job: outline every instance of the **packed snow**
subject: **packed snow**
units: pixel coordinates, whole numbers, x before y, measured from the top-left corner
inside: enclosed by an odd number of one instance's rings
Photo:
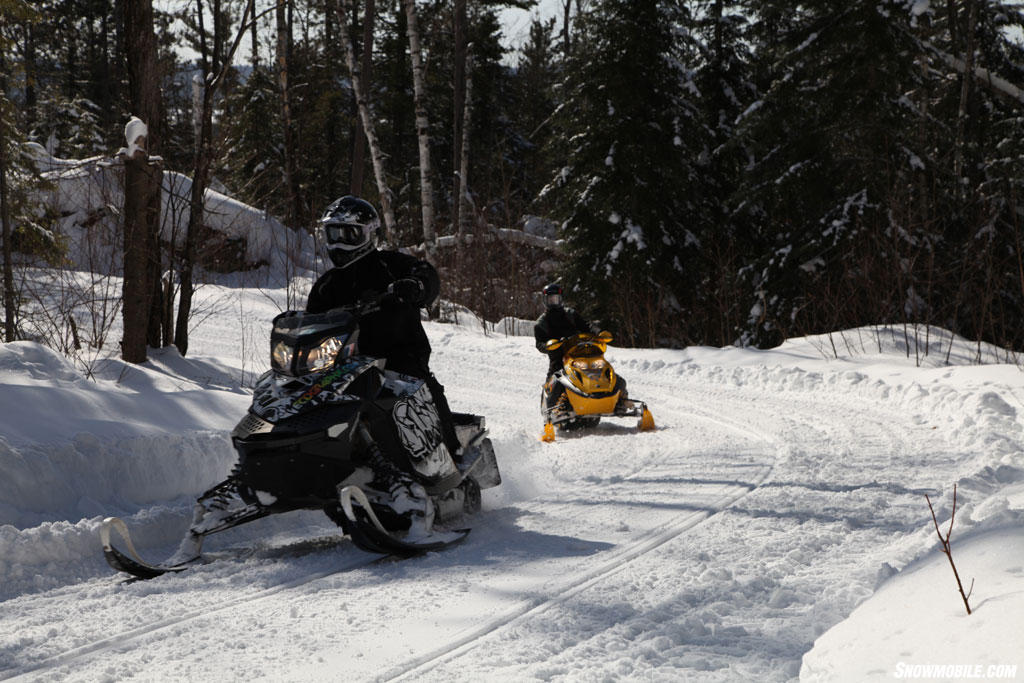
[[[103,561],[97,529],[105,515],[124,518],[143,557],[158,561],[170,555],[187,527],[194,498],[228,474],[235,460],[228,432],[247,410],[254,376],[267,368],[268,321],[292,300],[293,290],[225,284],[200,288],[198,305],[208,312],[192,332],[189,356],[156,349],[141,367],[110,359],[77,364],[31,341],[0,346],[0,681],[317,681],[321,680],[708,681],[1023,680],[1024,664],[1024,377],[1015,355],[926,328],[879,327],[791,340],[776,349],[609,349],[608,358],[629,383],[631,396],[648,402],[657,430],[638,434],[634,420],[605,420],[593,431],[542,443],[538,405],[546,358],[536,351],[527,324],[484,325],[464,311],[456,323],[426,322],[434,369],[455,409],[485,415],[504,481],[484,494],[484,510],[464,522],[474,530],[461,546],[400,562],[360,551],[319,511],[269,517],[207,538],[204,565],[146,581],[126,580]],[[958,504],[950,535],[952,555],[974,613],[968,615],[924,497],[932,500],[943,535],[949,530],[955,484]]]

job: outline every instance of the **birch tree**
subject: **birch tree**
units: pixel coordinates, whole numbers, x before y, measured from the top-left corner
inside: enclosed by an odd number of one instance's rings
[[[454,50],[453,81],[453,126],[452,130],[454,182],[453,193],[456,198],[452,207],[452,225],[455,232],[461,236],[462,224],[460,219],[463,180],[461,174],[463,127],[469,125],[464,121],[465,103],[467,96],[467,40],[466,35],[467,13],[467,0],[454,0],[453,17]]]
[[[396,234],[395,227],[395,218],[392,203],[392,193],[388,186],[383,163],[383,155],[376,134],[368,97],[368,89],[364,86],[356,60],[355,49],[348,32],[349,19],[352,15],[352,0],[337,0],[336,8],[339,20],[341,39],[344,46],[346,63],[349,71],[358,112],[370,153],[384,218],[385,238],[387,242],[394,243]]]
[[[428,261],[436,264],[436,247],[437,241],[434,223],[433,188],[431,179],[432,171],[430,155],[429,123],[426,111],[425,92],[425,68],[422,55],[415,0],[402,0],[407,20],[407,31],[413,75],[415,121],[419,150],[422,221],[422,233]]]
[[[12,227],[11,223],[10,204],[7,183],[8,166],[7,157],[8,144],[7,139],[7,127],[5,117],[8,102],[4,94],[0,92],[0,120],[0,149],[0,224],[2,231],[3,269],[4,342],[11,342],[17,340],[16,329],[16,306],[14,290],[13,260],[11,244]]]

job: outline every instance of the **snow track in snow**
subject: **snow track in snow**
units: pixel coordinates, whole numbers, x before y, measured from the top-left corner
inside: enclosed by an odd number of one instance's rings
[[[470,680],[495,670],[494,653],[501,653],[500,671],[513,678],[556,678],[593,679],[641,676],[641,664],[653,676],[679,676],[675,655],[701,662],[697,668],[705,680],[757,679],[767,671],[772,680],[795,676],[800,651],[774,650],[770,633],[791,614],[790,605],[813,604],[814,598],[800,595],[790,581],[820,563],[832,571],[848,557],[885,556],[884,549],[858,543],[857,538],[879,538],[871,529],[877,516],[883,539],[889,527],[906,532],[905,512],[927,488],[910,488],[907,482],[862,479],[875,466],[882,475],[890,459],[924,450],[935,456],[936,434],[923,425],[918,433],[906,424],[918,420],[872,400],[828,395],[814,379],[798,389],[766,394],[762,382],[719,383],[706,375],[652,390],[650,374],[642,397],[656,408],[655,419],[672,430],[692,429],[696,446],[682,459],[669,457],[622,480],[643,480],[646,495],[658,494],[658,476],[673,484],[690,510],[594,558],[600,566],[566,578],[534,599],[374,680],[420,678]],[[651,625],[643,611],[659,612],[663,595],[683,594],[679,602],[693,606],[692,614],[670,615],[660,635],[647,635]],[[621,627],[596,626],[589,635],[572,615],[592,612],[597,606],[620,613]],[[822,622],[835,618],[828,614],[816,617],[813,612],[790,628],[809,645]],[[594,659],[592,653],[646,650],[659,655],[618,665],[607,655]],[[794,491],[832,501],[822,507],[833,512],[802,511]],[[664,556],[679,557],[680,575],[671,579],[650,566],[664,565]],[[804,536],[807,552],[796,553],[792,539],[776,547],[771,537]],[[725,452],[722,446],[741,434],[749,446]],[[655,514],[666,500],[643,500],[644,514]],[[844,600],[851,605],[863,594],[854,580]],[[735,583],[734,594],[719,596],[719,584]],[[838,524],[852,530],[848,537],[838,537],[832,529]],[[753,526],[765,529],[747,540],[741,530]],[[738,598],[746,610],[718,601]],[[697,641],[678,651],[677,639]],[[919,435],[929,436],[932,444],[912,441]],[[892,513],[876,503],[883,501],[898,509]],[[581,463],[593,453],[575,452]],[[551,505],[541,496],[532,505]],[[824,590],[837,590],[820,577]],[[699,444],[714,445],[710,452],[702,451]],[[636,647],[647,637],[650,645]]]
[[[81,661],[101,655],[106,652],[123,649],[131,641],[143,641],[164,632],[173,631],[197,619],[210,617],[236,608],[241,605],[252,606],[285,592],[337,574],[357,570],[380,562],[389,558],[361,554],[337,567],[306,574],[260,590],[254,593],[223,600],[177,614],[106,636],[13,671],[0,672],[0,681],[29,681],[49,673],[59,677],[61,668],[72,669]],[[281,547],[262,554],[286,555],[289,549]],[[312,547],[316,541],[307,541],[297,545]],[[127,578],[123,583],[137,583],[139,579]],[[210,562],[217,562],[216,558],[210,557]],[[332,538],[326,545],[335,544]],[[170,575],[167,580],[174,580],[174,576]]]
[[[408,680],[433,677],[430,673],[439,666],[467,655],[481,644],[484,639],[502,630],[511,630],[530,620],[542,619],[546,610],[565,603],[586,590],[622,571],[632,561],[676,538],[746,496],[768,478],[773,467],[769,464],[751,461],[731,463],[720,469],[738,474],[734,479],[727,474],[716,480],[677,476],[687,468],[675,453],[658,462],[652,462],[618,481],[617,487],[625,490],[606,492],[611,501],[623,501],[629,497],[628,483],[641,480],[646,490],[658,477],[663,477],[674,486],[680,487],[679,496],[689,501],[682,512],[651,528],[646,529],[629,541],[595,556],[596,566],[576,573],[546,588],[543,594],[521,603],[475,628],[430,651],[374,677],[375,681]],[[659,395],[656,399],[661,417],[678,426],[689,421],[698,420],[718,429],[740,435],[754,443],[769,441],[762,433],[741,422],[699,409],[692,400],[667,400],[669,396]],[[541,450],[553,450],[560,443],[602,438],[601,431],[620,431],[620,427],[605,424],[594,431],[566,437],[561,435],[554,445],[541,446]],[[541,496],[531,502],[536,505],[557,506],[557,498]],[[653,438],[649,433],[626,437],[640,440]],[[694,489],[701,489],[698,495],[690,497]]]

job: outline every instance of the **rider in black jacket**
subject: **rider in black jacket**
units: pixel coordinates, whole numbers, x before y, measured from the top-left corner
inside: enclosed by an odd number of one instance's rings
[[[430,345],[420,318],[420,309],[429,307],[439,294],[440,282],[435,268],[427,262],[397,251],[379,251],[376,247],[376,236],[380,223],[376,210],[367,201],[347,195],[330,204],[320,222],[320,229],[334,267],[320,276],[309,293],[306,310],[312,313],[323,312],[335,307],[379,299],[380,310],[365,314],[360,319],[359,353],[385,359],[386,369],[423,379],[429,388],[438,412],[446,447],[453,458],[458,456],[459,442],[455,434],[453,419],[442,386],[429,369]],[[376,463],[386,474],[384,484],[396,499],[408,496],[422,503],[425,517],[432,517],[429,501],[420,486],[385,463]]]
[[[561,410],[558,404],[565,402],[565,390],[562,385],[552,380],[552,376],[562,367],[564,348],[560,347],[551,352],[546,349],[546,343],[552,339],[560,339],[579,333],[592,332],[592,327],[575,309],[563,307],[562,287],[557,284],[549,284],[542,290],[545,297],[546,310],[534,325],[536,348],[549,356],[549,364],[545,381],[546,407],[554,411]]]
[[[536,346],[539,351],[548,355],[549,363],[547,374],[547,380],[562,366],[563,352],[562,348],[551,351],[546,350],[546,342],[552,339],[561,339],[579,333],[592,332],[592,326],[577,312],[572,308],[563,307],[562,287],[557,284],[549,284],[542,290],[545,297],[546,310],[535,324],[534,329]]]
[[[380,251],[372,249],[347,262],[350,252],[340,249],[330,249],[335,267],[321,275],[309,293],[306,310],[315,314],[332,308],[382,296],[381,310],[364,315],[360,321],[360,351],[364,354],[386,359],[388,369],[422,378],[431,376],[429,365],[431,348],[421,322],[420,309],[430,306],[439,293],[439,277],[433,266],[412,256],[395,251]]]

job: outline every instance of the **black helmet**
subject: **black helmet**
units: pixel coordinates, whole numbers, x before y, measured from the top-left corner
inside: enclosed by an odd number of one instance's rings
[[[553,283],[544,287],[542,291],[545,297],[545,302],[548,307],[561,307],[563,290],[560,284]]]
[[[354,262],[374,249],[376,233],[380,225],[378,214],[372,205],[364,200],[351,196],[344,196],[328,206],[319,222],[319,227],[328,250],[328,254],[335,266],[344,267]]]

